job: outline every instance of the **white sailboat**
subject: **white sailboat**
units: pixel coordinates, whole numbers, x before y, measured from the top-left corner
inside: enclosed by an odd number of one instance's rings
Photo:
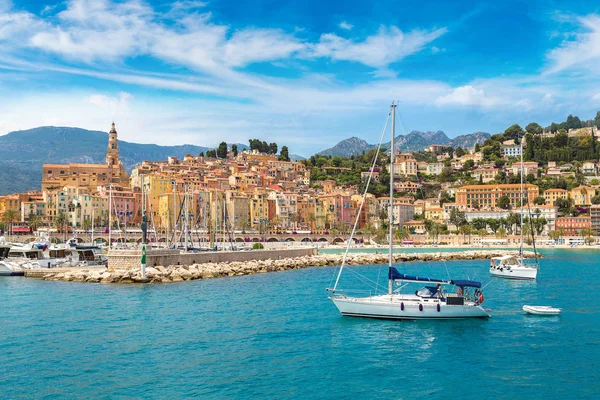
[[[444,319],[467,318],[490,318],[489,310],[484,309],[481,304],[484,300],[480,282],[465,280],[445,280],[401,274],[393,265],[393,198],[394,166],[395,106],[393,102],[388,118],[392,117],[392,133],[390,159],[390,197],[388,214],[389,218],[389,257],[387,293],[356,297],[348,295],[342,290],[338,286],[343,270],[349,247],[347,248],[333,288],[328,289],[331,293],[330,298],[343,316],[401,320],[408,319]],[[426,284],[422,288],[410,293],[400,293],[410,284]],[[359,211],[357,215],[360,215],[371,177],[369,176]],[[385,126],[380,141],[371,171],[374,169],[385,130]],[[358,217],[353,227],[351,239],[357,229]],[[400,283],[400,287],[394,291],[394,283]],[[451,285],[455,286],[457,290],[446,290]]]
[[[539,269],[536,253],[535,265],[530,265],[526,264],[523,255],[523,219],[524,209],[523,200],[526,195],[523,190],[523,138],[520,143],[521,155],[521,164],[520,209],[520,247],[518,256],[508,255],[492,258],[490,264],[490,274],[494,277],[518,280],[535,280]],[[529,199],[527,194],[527,201],[529,204]],[[535,249],[535,241],[534,243],[534,251]]]

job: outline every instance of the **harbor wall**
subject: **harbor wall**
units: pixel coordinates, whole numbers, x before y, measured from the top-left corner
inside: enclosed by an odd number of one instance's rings
[[[235,251],[213,252],[182,253],[178,250],[170,249],[148,249],[146,252],[146,265],[149,267],[160,266],[179,265],[186,266],[196,264],[240,262],[268,260],[277,260],[287,258],[292,258],[316,255],[318,249],[311,247],[305,248],[297,248],[270,250]],[[110,271],[135,268],[139,267],[142,253],[140,249],[132,250],[114,250],[110,249],[108,256],[108,270]]]

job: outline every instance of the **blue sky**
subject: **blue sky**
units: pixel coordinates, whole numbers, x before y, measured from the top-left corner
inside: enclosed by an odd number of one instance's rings
[[[268,0],[210,1],[182,0],[175,2],[131,0],[0,1],[0,134],[43,125],[60,125],[106,130],[114,118],[122,139],[141,143],[213,145],[223,140],[246,143],[250,137],[289,145],[291,152],[307,156],[354,135],[373,143],[377,140],[390,101],[397,100],[407,130],[443,130],[451,137],[476,131],[499,132],[514,123],[526,124],[534,120],[545,126],[572,113],[589,120],[600,110],[600,4],[596,1],[505,1],[501,2],[455,1],[276,1]]]

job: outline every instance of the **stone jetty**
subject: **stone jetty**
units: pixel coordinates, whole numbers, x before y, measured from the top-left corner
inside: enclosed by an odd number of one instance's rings
[[[53,280],[98,283],[167,283],[209,278],[237,276],[323,266],[335,266],[341,264],[343,254],[321,254],[316,255],[270,260],[260,260],[241,262],[229,262],[194,264],[187,266],[178,265],[146,267],[146,278],[142,277],[140,268],[116,269],[109,271],[100,271],[96,269],[75,269],[68,271],[46,273],[43,277],[44,280]],[[394,254],[394,262],[439,261],[462,260],[479,260],[508,254],[517,255],[517,251],[493,250],[480,250],[476,251]],[[346,265],[357,265],[384,264],[388,262],[388,254],[360,253],[349,253],[346,261]],[[530,258],[536,257],[533,252],[525,252],[524,256]]]

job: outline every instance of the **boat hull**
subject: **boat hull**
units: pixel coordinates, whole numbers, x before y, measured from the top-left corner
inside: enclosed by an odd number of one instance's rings
[[[490,274],[495,277],[508,279],[521,280],[535,280],[537,276],[538,269],[533,267],[523,266],[511,266],[509,267],[490,267]]]
[[[558,315],[561,313],[561,309],[557,308],[542,306],[531,306],[525,305],[524,307],[523,305],[523,310],[527,313],[537,315]]]
[[[363,298],[357,298],[341,296],[333,296],[332,300],[342,315],[347,316],[382,319],[405,320],[428,319],[453,319],[476,318],[489,318],[490,314],[479,305],[449,305],[436,299],[424,300],[420,300],[412,298],[405,298],[398,296],[379,296]]]
[[[24,274],[24,269],[20,268],[20,267],[7,264],[3,262],[0,262],[0,276],[23,276]]]

